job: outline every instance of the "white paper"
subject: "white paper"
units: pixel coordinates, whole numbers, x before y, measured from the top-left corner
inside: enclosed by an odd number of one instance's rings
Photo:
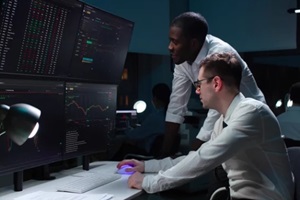
[[[68,200],[108,200],[113,198],[113,195],[107,194],[77,194],[73,193],[55,192],[50,192],[38,191],[36,192],[30,193],[14,199],[15,200],[63,200],[61,199]]]

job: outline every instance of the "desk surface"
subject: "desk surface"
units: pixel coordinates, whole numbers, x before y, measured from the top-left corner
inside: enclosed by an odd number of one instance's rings
[[[18,192],[14,191],[12,186],[0,188],[0,200],[13,200],[14,198],[23,196],[23,195],[38,191],[55,192],[57,184],[61,184],[66,182],[70,180],[73,174],[83,171],[81,167],[77,167],[72,169],[71,169],[52,174],[57,178],[53,180],[41,181],[33,180],[23,182],[23,190]],[[129,175],[122,175],[122,178],[113,182],[94,189],[85,193],[86,194],[97,194],[102,193],[100,194],[106,193],[114,195],[113,200],[131,199],[143,193],[141,190],[132,189],[127,187],[127,180]],[[100,170],[106,173],[115,173],[116,167],[117,162],[95,162],[90,164],[90,171],[96,170]]]

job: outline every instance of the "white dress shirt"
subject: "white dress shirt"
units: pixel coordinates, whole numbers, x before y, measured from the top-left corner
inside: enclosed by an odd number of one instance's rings
[[[289,138],[295,140],[299,140],[300,142],[300,106],[293,106],[287,108],[286,112],[283,113],[277,116],[277,118],[281,127],[281,133],[287,138]]]
[[[158,175],[153,175],[145,176],[142,185],[143,189],[149,193],[157,192],[179,186],[191,180],[208,172],[221,164],[228,174],[231,196],[235,198],[241,198],[271,200],[293,200],[294,185],[293,181],[287,153],[283,140],[281,138],[280,128],[277,120],[275,116],[266,104],[251,98],[246,98],[240,93],[234,98],[227,111],[224,120],[228,127],[223,128],[223,115],[215,124],[211,139],[200,147],[197,151],[191,151],[187,156],[183,156],[173,160],[169,158],[158,160],[145,161],[145,172],[158,172]]]
[[[251,97],[258,100],[265,102],[264,95],[258,87],[253,76],[246,63],[242,59],[233,47],[232,47],[227,43],[211,35],[207,35],[204,43],[202,48],[193,64],[191,66],[186,62],[175,66],[173,77],[172,88],[172,93],[170,97],[170,101],[167,112],[166,117],[166,121],[176,123],[182,123],[184,120],[184,116],[187,111],[187,106],[193,87],[191,87],[193,82],[197,80],[199,72],[200,62],[207,56],[214,53],[231,52],[235,54],[237,58],[241,61],[243,69],[240,89],[243,94],[247,97]],[[213,110],[209,110],[208,114],[200,131],[197,138],[203,141],[208,141],[210,137],[215,121],[219,118],[220,114]]]

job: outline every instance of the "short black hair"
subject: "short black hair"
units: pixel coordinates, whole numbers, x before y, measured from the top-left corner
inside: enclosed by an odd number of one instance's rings
[[[290,92],[289,90],[290,96],[290,98],[293,102],[294,103],[300,104],[300,82],[296,82],[298,83],[294,83],[290,88]]]
[[[188,39],[196,38],[202,43],[204,43],[205,38],[208,32],[208,24],[206,20],[201,14],[193,12],[185,12],[179,15],[180,16],[175,17],[171,23],[171,27],[174,26],[178,27],[182,30],[183,34],[183,36],[187,38]]]
[[[242,77],[242,66],[240,61],[236,58],[235,54],[234,54],[230,52],[225,52],[223,53],[215,53],[208,56],[203,60],[201,62],[199,66],[204,67],[204,72],[211,77],[214,76],[219,76],[227,86],[235,86],[238,90],[240,87],[240,85]]]

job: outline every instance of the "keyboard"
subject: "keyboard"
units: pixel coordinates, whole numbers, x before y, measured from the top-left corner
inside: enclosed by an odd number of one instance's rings
[[[79,177],[75,180],[69,182],[58,186],[57,191],[63,192],[78,193],[84,193],[88,191],[96,188],[114,181],[120,179],[122,176],[119,174],[105,173],[107,174],[101,173],[88,173],[87,175]]]

